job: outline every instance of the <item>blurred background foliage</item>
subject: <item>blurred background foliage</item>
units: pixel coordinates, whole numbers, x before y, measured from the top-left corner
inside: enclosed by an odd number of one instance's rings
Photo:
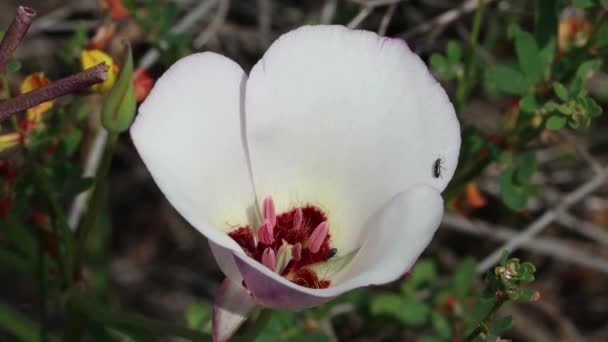
[[[302,25],[329,23],[370,30],[386,36],[403,38],[424,60],[451,96],[461,121],[463,142],[458,170],[444,195],[448,209],[442,227],[421,259],[405,278],[386,286],[356,290],[320,307],[299,312],[273,312],[257,341],[504,341],[600,341],[608,339],[608,251],[608,202],[606,198],[607,122],[601,115],[608,100],[608,0],[477,1],[321,0],[308,1],[282,0],[139,0],[27,1],[4,0],[0,5],[0,29],[7,29],[18,5],[33,6],[39,13],[26,38],[11,59],[3,76],[0,97],[4,101],[101,62],[110,65],[109,80],[83,92],[39,105],[3,122],[0,136],[0,280],[0,341],[105,341],[208,340],[210,329],[210,304],[222,277],[211,256],[205,240],[172,209],[151,179],[124,131],[137,103],[141,102],[162,72],[177,59],[192,52],[211,50],[227,55],[249,70],[276,36]],[[121,112],[122,121],[108,121],[109,113]],[[86,193],[92,198],[93,210],[87,210]],[[530,262],[508,257],[504,249]],[[115,100],[126,92],[131,96],[127,101]]]

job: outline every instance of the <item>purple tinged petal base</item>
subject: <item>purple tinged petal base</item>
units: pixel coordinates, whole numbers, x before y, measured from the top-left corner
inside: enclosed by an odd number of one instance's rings
[[[251,265],[243,261],[240,256],[235,254],[234,260],[248,288],[254,297],[256,302],[262,306],[271,308],[289,310],[299,310],[320,305],[334,298],[331,296],[317,296],[298,290],[269,277],[265,274]]]
[[[248,290],[244,288],[241,284],[237,284],[226,278],[221,285],[215,298],[212,316],[212,336],[214,342],[226,341],[231,338],[243,322],[247,320],[248,316],[256,306],[256,304]]]

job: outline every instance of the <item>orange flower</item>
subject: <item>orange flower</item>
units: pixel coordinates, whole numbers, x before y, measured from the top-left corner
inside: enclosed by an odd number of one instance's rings
[[[25,129],[26,133],[29,133],[41,120],[42,114],[46,112],[52,108],[55,100],[51,100],[37,105],[31,108],[27,109],[26,114],[26,119],[27,123],[25,126],[29,129]],[[52,82],[44,76],[44,74],[39,72],[31,74],[24,79],[20,86],[20,90],[21,94],[24,94],[47,85]]]
[[[112,38],[116,30],[116,23],[109,23],[111,24],[103,25],[98,27],[94,36],[90,40],[88,45],[88,49],[103,49],[106,45],[108,41]]]
[[[136,101],[139,103],[143,101],[147,96],[150,92],[154,83],[154,80],[149,74],[145,68],[140,68],[135,71],[133,75],[134,83],[134,89]]]
[[[466,185],[465,189],[465,193],[466,201],[470,207],[475,208],[479,208],[484,207],[487,203],[486,199],[484,198],[479,189],[475,183],[471,182]]]
[[[584,12],[581,10],[573,8],[567,8],[561,13],[558,31],[558,43],[559,51],[563,53],[570,50],[571,48],[584,46],[587,42],[592,30],[590,22],[586,20]]]
[[[108,10],[112,19],[116,20],[120,20],[129,17],[131,13],[130,13],[128,9],[123,5],[122,0],[102,0],[102,7]]]
[[[80,55],[81,59],[81,63],[83,70],[88,69],[97,65],[101,63],[105,63],[106,65],[110,66],[107,78],[104,82],[93,85],[90,89],[94,92],[102,93],[107,91],[111,89],[116,81],[119,69],[117,64],[109,55],[102,51],[97,49],[93,49],[89,50],[83,50]]]

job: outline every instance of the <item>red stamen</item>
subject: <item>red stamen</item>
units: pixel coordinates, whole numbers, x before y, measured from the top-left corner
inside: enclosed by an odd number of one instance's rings
[[[330,281],[326,280],[319,280],[317,274],[313,271],[309,269],[304,268],[297,270],[294,274],[290,276],[293,282],[301,286],[317,289],[320,288],[326,288],[330,286]]]
[[[302,253],[302,247],[301,243],[297,242],[292,248],[292,257],[294,261],[298,261],[301,259]]]
[[[329,230],[327,221],[324,221],[317,226],[312,233],[308,242],[308,246],[309,250],[313,253],[317,253],[325,240],[325,239],[328,234]]]
[[[293,226],[294,230],[299,230],[301,227],[303,223],[303,212],[301,208],[296,208],[294,213],[293,222]]]
[[[275,272],[276,264],[276,258],[274,250],[273,250],[269,247],[264,250],[264,251],[262,255],[262,264],[268,268],[272,271]]]
[[[272,229],[276,224],[277,219],[276,215],[274,202],[272,198],[273,197],[266,197],[263,202],[263,217],[264,221],[268,221]]]
[[[262,244],[267,245],[271,245],[274,241],[274,227],[267,219],[258,229],[258,239]]]
[[[249,226],[245,226],[237,229],[227,234],[240,245],[244,250],[249,257],[255,258],[256,254],[257,254],[257,250],[254,237],[253,232]]]
[[[309,265],[326,261],[331,255],[330,237],[326,215],[317,207],[310,205],[296,208],[278,215],[273,215],[274,203],[268,198],[263,202],[262,214],[264,221],[258,229],[258,243],[256,247],[252,229],[248,226],[240,227],[229,234],[246,252],[249,256],[268,267],[271,266],[271,250],[274,256],[274,271],[295,283],[312,288],[324,288],[330,286],[330,280],[320,280],[315,271],[305,267]],[[278,262],[279,249],[286,244],[291,245],[291,259],[286,265],[280,266],[282,270],[276,270]],[[274,217],[276,220],[274,228],[269,219]]]

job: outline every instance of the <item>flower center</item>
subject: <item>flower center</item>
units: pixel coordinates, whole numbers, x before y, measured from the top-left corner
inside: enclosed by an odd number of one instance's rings
[[[286,212],[276,215],[272,198],[265,198],[262,212],[263,220],[257,230],[257,237],[250,225],[240,226],[227,234],[240,245],[248,256],[258,261],[285,278],[299,285],[311,288],[327,288],[330,284],[329,280],[320,279],[316,272],[308,266],[326,261],[336,254],[336,249],[330,246],[330,237],[327,217],[321,209],[312,205],[294,208]]]

